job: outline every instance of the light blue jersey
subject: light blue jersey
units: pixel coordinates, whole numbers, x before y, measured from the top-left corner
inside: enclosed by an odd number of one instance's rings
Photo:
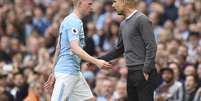
[[[80,71],[80,65],[81,59],[71,51],[70,46],[70,42],[73,40],[78,40],[80,44],[80,47],[83,48],[85,44],[84,38],[86,37],[84,35],[83,24],[80,18],[73,13],[72,12],[69,16],[65,17],[65,18],[61,24],[60,27],[59,31],[60,35],[60,51],[57,62],[55,68],[55,73],[63,73],[67,74],[78,75]]]

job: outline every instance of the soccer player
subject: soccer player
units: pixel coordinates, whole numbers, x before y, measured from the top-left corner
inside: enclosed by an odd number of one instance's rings
[[[53,73],[51,73],[49,77],[47,82],[45,83],[45,87],[48,88],[52,86],[54,82],[54,76],[56,79],[51,99],[51,101],[94,101],[94,98],[92,93],[86,81],[83,76],[80,72],[80,63],[81,59],[97,65],[99,68],[104,69],[109,69],[111,66],[111,64],[103,60],[100,60],[93,57],[87,54],[82,48],[83,48],[85,44],[84,39],[85,39],[82,20],[81,19],[86,16],[91,12],[93,0],[73,0],[74,5],[74,9],[72,13],[66,17],[64,19],[60,26],[59,32],[59,36],[56,50],[54,59],[55,61],[53,67]]]

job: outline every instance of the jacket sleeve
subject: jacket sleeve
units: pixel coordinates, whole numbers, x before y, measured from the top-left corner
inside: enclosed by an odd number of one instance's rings
[[[102,59],[106,61],[109,61],[121,56],[123,54],[124,50],[123,41],[122,37],[121,28],[120,29],[118,39],[117,45],[108,53],[105,55],[98,58],[101,59]]]
[[[143,16],[139,18],[139,30],[142,36],[143,42],[144,40],[145,48],[145,58],[143,70],[144,72],[150,74],[153,69],[155,66],[155,59],[157,47],[155,38],[151,22],[150,22],[146,16]]]

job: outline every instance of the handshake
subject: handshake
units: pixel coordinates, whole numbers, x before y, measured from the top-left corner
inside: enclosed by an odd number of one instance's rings
[[[104,60],[99,59],[95,59],[95,61],[91,62],[90,62],[86,65],[89,65],[87,66],[95,64],[98,68],[103,69],[112,69],[112,64],[111,63]]]

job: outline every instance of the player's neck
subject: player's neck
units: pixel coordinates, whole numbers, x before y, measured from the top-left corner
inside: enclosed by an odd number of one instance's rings
[[[126,18],[134,12],[135,9],[136,11],[136,8],[126,8],[125,11],[125,16]]]
[[[80,10],[75,9],[73,12],[75,15],[81,19],[84,17],[79,11]]]

